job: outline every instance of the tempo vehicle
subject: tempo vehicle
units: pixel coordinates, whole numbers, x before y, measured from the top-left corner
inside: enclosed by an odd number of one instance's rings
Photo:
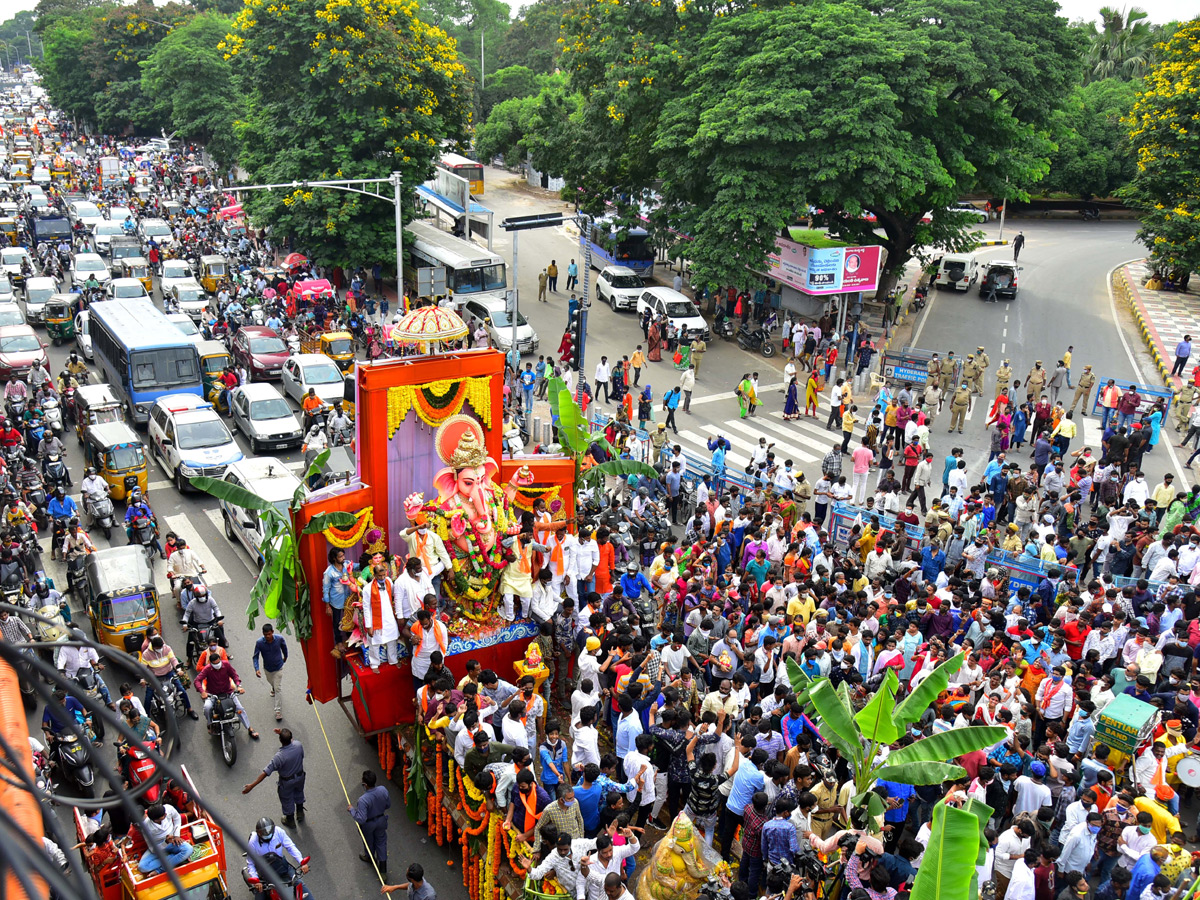
[[[110,487],[110,495],[113,500],[125,501],[134,489],[139,489],[145,494],[148,482],[148,467],[144,445],[135,431],[125,422],[119,421],[87,426],[83,439],[85,463],[96,468],[97,473]]]
[[[83,566],[87,611],[97,641],[135,654],[140,651],[148,627],[160,628],[161,622],[158,597],[152,566],[141,546],[127,545],[97,550],[87,555]]]

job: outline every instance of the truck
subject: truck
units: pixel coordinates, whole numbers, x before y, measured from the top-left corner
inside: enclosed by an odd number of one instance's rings
[[[29,215],[27,219],[33,248],[37,249],[42,243],[49,242],[54,244],[64,241],[70,243],[72,236],[72,229],[67,218],[56,213],[51,215]]]
[[[118,157],[101,157],[98,166],[98,172],[103,186],[108,187],[116,184],[122,180],[121,167]]]
[[[324,354],[332,360],[344,374],[354,367],[355,355],[354,337],[347,331],[317,332],[300,329],[298,333],[300,340],[300,352],[305,353]]]

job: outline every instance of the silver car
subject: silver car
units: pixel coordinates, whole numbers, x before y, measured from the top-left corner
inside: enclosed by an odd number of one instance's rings
[[[277,450],[299,446],[303,439],[303,432],[290,405],[272,384],[257,382],[236,387],[231,393],[230,402],[234,427],[246,436],[251,452],[256,454],[263,450]]]

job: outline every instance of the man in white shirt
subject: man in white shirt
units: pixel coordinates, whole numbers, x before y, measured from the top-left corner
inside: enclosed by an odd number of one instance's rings
[[[1015,794],[1013,809],[1014,816],[1024,812],[1035,814],[1040,807],[1052,805],[1051,791],[1043,780],[1046,773],[1046,765],[1040,761],[1036,761],[1030,764],[1031,776],[1022,775],[1017,777],[1013,783]]]
[[[95,676],[102,699],[109,708],[115,710],[115,706],[111,699],[109,689],[99,672],[101,665],[99,657],[95,649],[88,647],[61,646],[57,652],[56,668],[67,678],[73,680],[80,670],[91,669]]]
[[[605,900],[606,894],[604,886],[609,875],[617,877],[619,886],[625,860],[640,851],[640,842],[629,827],[620,830],[627,843],[619,847],[614,846],[610,837],[606,834],[599,835],[595,840],[596,848],[595,853],[580,859],[580,877],[576,880],[578,900]]]
[[[996,897],[1003,897],[1015,869],[1015,865],[1029,848],[1034,826],[1026,820],[1019,820],[1010,828],[1001,834],[995,849],[994,864],[994,871],[996,879]]]
[[[1101,817],[1098,812],[1090,812],[1083,821],[1076,823],[1069,831],[1065,828],[1060,832],[1064,835],[1062,852],[1058,861],[1060,871],[1065,872],[1075,871],[1084,872],[1094,856]]]
[[[572,748],[571,763],[573,769],[580,770],[588,763],[599,765],[601,758],[598,747],[598,732],[594,726],[595,712],[595,707],[584,707],[580,712],[579,722],[570,726],[570,735],[572,739]]]
[[[1038,850],[1029,849],[1024,852],[1023,857],[1015,862],[1011,878],[1004,896],[1005,900],[1035,900],[1036,892],[1036,884],[1033,869],[1036,865],[1038,860]]]
[[[560,833],[555,851],[551,852],[542,863],[533,869],[531,875],[532,879],[540,879],[553,872],[558,883],[570,895],[576,893],[579,867],[578,862],[589,852],[595,849],[596,843],[595,839],[572,839],[569,834]]]

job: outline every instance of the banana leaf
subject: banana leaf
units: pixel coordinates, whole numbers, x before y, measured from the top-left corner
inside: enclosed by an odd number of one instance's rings
[[[210,495],[236,506],[251,510],[263,512],[274,508],[273,504],[251,491],[226,481],[205,476],[194,476],[189,480],[193,487]]]
[[[943,800],[934,806],[930,838],[910,895],[912,900],[957,900],[978,896],[976,867],[986,855],[987,843],[983,836],[983,830],[993,810],[985,804],[971,799],[963,808],[946,806]]]
[[[638,461],[617,459],[593,466],[583,474],[585,483],[598,486],[602,485],[604,477],[609,476],[625,478],[630,475],[643,475],[650,478],[658,478],[658,473],[652,467]]]
[[[581,456],[587,452],[589,440],[586,422],[580,409],[573,401],[567,403],[565,398],[560,398],[559,405],[558,433],[561,443],[565,444],[575,456]]]
[[[958,671],[965,662],[965,654],[959,653],[934,669],[920,684],[917,688],[895,707],[893,717],[898,726],[905,727],[919,720],[924,711],[936,700],[937,696],[947,689],[950,675]]]
[[[807,692],[811,687],[814,679],[810,679],[791,656],[786,659],[786,669],[790,686],[792,690],[798,697],[801,692]]]
[[[940,762],[955,759],[969,753],[995,745],[1009,736],[1008,729],[996,726],[985,726],[954,729],[922,738],[891,753],[887,759],[888,766],[898,766],[910,763],[925,762]]]
[[[851,807],[860,807],[865,802],[867,806],[868,822],[866,823],[869,831],[877,834],[876,820],[885,814],[885,807],[882,798],[873,791],[866,791],[853,797],[851,801]]]
[[[315,457],[302,478],[302,484],[294,491],[291,507],[294,510],[298,509],[307,493],[306,486],[309,480],[323,469],[331,454],[331,449],[326,448]]]
[[[559,418],[559,407],[562,393],[566,392],[568,397],[570,397],[570,392],[566,390],[566,385],[564,380],[558,377],[553,376],[548,379],[548,398],[552,415],[555,419]]]
[[[868,704],[854,716],[864,738],[883,744],[891,744],[898,740],[902,732],[893,719],[896,693],[900,685],[894,669],[888,667],[884,680]]]
[[[859,734],[850,707],[846,705],[827,679],[817,683],[810,691],[809,699],[822,721],[823,726],[839,736],[847,745],[858,746],[860,742]]]
[[[418,727],[414,731],[414,746],[412,762],[409,767],[408,790],[405,796],[406,811],[410,821],[417,822],[425,821],[428,813],[427,804],[427,799],[429,788],[425,779],[425,773],[422,761],[423,756],[422,739],[423,728]]]
[[[875,772],[877,779],[910,785],[939,785],[945,782],[961,778],[966,774],[965,769],[958,765],[942,762],[921,761],[897,765],[884,765]]]
[[[353,513],[342,511],[334,511],[317,515],[307,524],[302,533],[307,535],[319,533],[331,527],[342,529],[350,528],[356,524],[358,520]]]

